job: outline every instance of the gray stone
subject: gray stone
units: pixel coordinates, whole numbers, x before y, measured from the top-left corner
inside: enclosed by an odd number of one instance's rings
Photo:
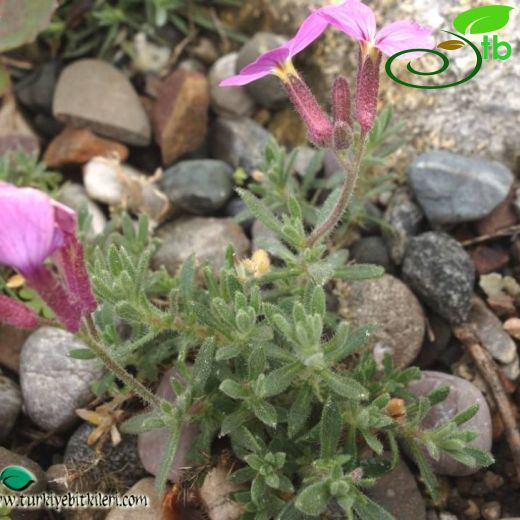
[[[90,385],[102,375],[103,370],[97,360],[80,360],[69,357],[69,353],[73,350],[86,348],[86,346],[72,334],[61,329],[44,326],[32,333],[24,344],[20,361],[20,379],[25,411],[32,421],[45,431],[66,429],[78,420],[75,410],[87,404],[92,396]]]
[[[317,155],[321,152],[316,149],[306,145],[300,145],[293,148],[296,153],[294,163],[293,162],[294,171],[298,174],[303,176],[313,161],[317,159]],[[323,166],[323,159],[318,165],[320,170]]]
[[[6,376],[0,374],[0,442],[4,440],[10,433],[15,423],[22,406],[22,398],[19,386],[16,383]]]
[[[362,238],[352,246],[351,251],[352,258],[358,263],[374,264],[384,267],[386,272],[391,272],[393,268],[384,240],[380,237],[374,236],[372,237]]]
[[[155,489],[155,482],[153,478],[145,478],[134,484],[125,495],[130,496],[144,496],[148,497],[148,507],[136,507],[131,509],[127,508],[115,508],[110,511],[105,520],[156,520],[161,517],[162,513],[161,500]]]
[[[61,66],[58,62],[52,61],[44,64],[38,67],[16,84],[15,91],[17,98],[27,107],[35,111],[42,111],[48,114],[52,112],[52,106],[54,91],[59,74]]]
[[[255,103],[244,87],[219,87],[220,82],[230,76],[236,74],[238,53],[231,53],[223,56],[216,61],[210,70],[208,78],[210,85],[210,100],[211,106],[217,114],[225,116],[250,116],[253,112],[255,107]]]
[[[211,130],[210,139],[210,147],[212,157],[219,159],[229,164],[235,168],[243,167],[248,173],[260,167],[264,158],[264,153],[269,137],[269,133],[261,126],[251,119],[245,118],[230,119],[224,118],[218,118],[214,123]]]
[[[407,389],[418,396],[426,396],[438,387],[447,385],[451,388],[447,399],[436,405],[430,410],[421,424],[422,428],[427,431],[437,428],[468,407],[477,403],[480,408],[476,415],[461,426],[461,430],[478,432],[479,436],[472,442],[473,446],[487,451],[491,450],[492,442],[492,427],[490,411],[485,398],[477,387],[468,381],[458,377],[440,372],[428,371],[423,371],[420,380],[411,384]],[[426,454],[433,471],[439,474],[453,476],[465,476],[475,473],[479,468],[469,467],[457,461],[443,452],[437,462]]]
[[[251,247],[253,251],[260,249],[267,249],[269,252],[269,247],[266,247],[269,241],[276,240],[277,236],[275,232],[268,228],[261,222],[259,220],[255,220],[252,226],[251,231]]]
[[[446,320],[435,313],[431,312],[427,317],[428,326],[428,331],[426,335],[424,344],[416,361],[415,365],[423,369],[429,368],[435,361],[441,357],[447,348],[452,337],[451,326]],[[431,333],[433,336],[429,337]]]
[[[280,82],[275,76],[270,75],[246,85],[247,92],[262,106],[269,109],[277,109],[284,105],[288,99],[287,95]],[[237,61],[237,70],[239,71],[247,65],[256,60],[259,56],[267,51],[280,46],[286,43],[287,39],[283,36],[265,32],[259,32],[254,35],[242,48],[239,53]]]
[[[338,295],[340,299],[340,305],[339,314],[356,326],[362,326],[375,323],[377,327],[368,340],[376,353],[390,352],[396,367],[406,367],[416,358],[422,346],[425,329],[425,318],[421,305],[410,289],[398,279],[387,274],[380,278],[370,280],[338,285]]]
[[[518,357],[516,345],[510,335],[505,332],[502,323],[492,311],[488,308],[483,300],[475,296],[473,300],[473,304],[468,318],[468,322],[472,323],[476,328],[477,333],[483,344],[494,359],[504,364],[508,364],[514,362]]]
[[[78,213],[85,206],[91,218],[91,222],[87,237],[88,239],[92,240],[103,231],[107,223],[107,220],[104,214],[98,205],[89,198],[85,189],[81,184],[75,183],[66,183],[62,188],[58,196],[58,200]]]
[[[164,266],[171,274],[175,273],[182,263],[194,254],[200,262],[208,260],[217,271],[222,267],[227,246],[232,244],[238,257],[245,255],[249,249],[249,241],[240,226],[232,220],[228,219],[194,217],[190,218],[180,219],[165,225],[159,229],[157,235],[162,241],[161,245],[153,260],[154,268]]]
[[[109,474],[127,487],[132,485],[147,474],[141,462],[138,453],[136,436],[122,434],[121,442],[115,446],[109,441],[103,444],[101,451],[97,452],[97,445],[89,446],[87,442],[88,437],[95,427],[88,423],[83,423],[71,436],[66,447],[64,457],[64,463],[69,468],[88,472],[90,480],[97,482],[105,475]]]
[[[371,498],[397,519],[402,520],[426,520],[426,508],[425,501],[419,490],[414,476],[404,462],[400,461],[396,467],[391,471],[377,478],[375,485],[367,489],[367,495]]]
[[[385,211],[384,216],[384,220],[391,228],[391,230],[383,229],[383,235],[391,257],[396,264],[400,265],[402,261],[409,238],[416,235],[419,231],[424,214],[420,207],[414,202],[408,189],[402,187],[393,194]]]
[[[133,145],[144,146],[149,144],[151,137],[150,124],[146,113],[137,94],[128,80],[118,69],[104,61],[92,59],[83,59],[74,62],[65,68],[58,81],[55,92],[53,104],[53,114],[58,120],[76,127],[87,127],[104,136]]]
[[[465,320],[469,314],[476,274],[472,260],[460,244],[447,234],[438,232],[428,232],[410,239],[405,254],[402,271],[404,280],[420,298],[436,312],[451,323],[457,323]]]
[[[510,170],[502,164],[478,158],[467,157],[446,151],[434,151],[420,155],[411,165],[408,171],[408,179],[417,199],[424,210],[431,224],[452,224],[477,220],[486,216],[507,197],[513,182],[513,176]]]
[[[174,211],[180,210],[186,212],[199,215],[205,215],[216,211],[223,207],[232,194],[233,182],[233,169],[227,164],[218,160],[204,159],[206,160],[191,160],[179,162],[165,171],[160,182],[160,188],[168,197]]]

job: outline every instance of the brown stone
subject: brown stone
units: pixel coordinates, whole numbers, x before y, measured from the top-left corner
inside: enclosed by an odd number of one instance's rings
[[[479,235],[489,235],[495,233],[500,230],[517,224],[518,219],[512,205],[514,200],[515,194],[514,190],[512,190],[506,199],[495,208],[491,213],[481,220],[476,223],[476,229]]]
[[[169,165],[182,155],[198,148],[203,142],[207,129],[209,101],[209,86],[206,77],[199,72],[184,70],[177,70],[165,79],[158,88],[158,97],[152,108],[151,116],[155,140],[160,147],[164,164]]]
[[[494,272],[502,268],[508,264],[511,258],[508,252],[500,248],[493,248],[486,246],[480,246],[475,249],[471,255],[473,262],[478,273],[482,275]]]
[[[47,165],[51,167],[58,167],[70,164],[82,164],[87,162],[96,156],[111,157],[116,157],[123,162],[128,156],[129,152],[127,147],[117,142],[96,136],[90,129],[83,129],[67,128],[53,139],[47,148],[44,156],[44,160]]]
[[[23,345],[28,336],[34,331],[28,330],[17,329],[8,325],[0,324],[0,364],[9,369],[15,372],[19,372],[20,355]]]

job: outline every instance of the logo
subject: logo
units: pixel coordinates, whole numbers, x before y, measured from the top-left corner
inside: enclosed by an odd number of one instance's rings
[[[19,466],[6,466],[0,474],[0,484],[3,484],[8,490],[15,491],[23,491],[29,487],[32,483],[36,482],[36,477],[28,470]]]
[[[416,70],[409,61],[406,68],[412,74],[419,76],[434,76],[440,74],[449,68],[449,58],[439,50],[421,48],[400,51],[389,58],[386,63],[386,72],[392,80],[407,87],[425,89],[443,89],[458,86],[474,78],[480,70],[484,60],[497,60],[504,61],[510,59],[512,55],[512,48],[510,42],[500,41],[497,35],[493,35],[491,40],[489,34],[506,26],[509,21],[509,13],[514,8],[504,5],[489,5],[471,9],[460,14],[454,20],[454,28],[458,33],[445,30],[442,31],[456,38],[443,41],[436,48],[451,52],[468,47],[475,53],[476,61],[473,70],[463,79],[442,85],[419,85],[399,79],[392,70],[392,65],[396,59],[408,53],[419,52],[437,56],[443,62],[438,69],[428,72]],[[481,42],[482,52],[476,44],[463,35],[484,35]]]

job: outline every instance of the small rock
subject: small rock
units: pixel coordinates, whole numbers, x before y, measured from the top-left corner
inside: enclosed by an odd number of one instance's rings
[[[89,197],[97,201],[110,205],[116,206],[122,204],[123,194],[123,189],[121,177],[121,168],[118,161],[96,157],[84,165],[83,174],[83,179],[86,191]]]
[[[520,376],[520,360],[517,354],[513,361],[507,364],[501,365],[499,367],[500,372],[508,379],[511,381],[516,381]]]
[[[5,324],[0,324],[0,364],[16,373],[19,373],[20,356],[23,346],[26,340],[32,332],[32,331],[24,329],[17,329]]]
[[[401,460],[393,470],[377,478],[375,485],[367,489],[367,495],[376,502],[397,519],[402,520],[426,520],[426,507],[424,499],[419,490],[414,476],[405,463]],[[402,499],[406,496],[406,500]]]
[[[72,334],[63,330],[46,326],[40,328],[31,334],[23,346],[20,363],[20,379],[25,411],[32,421],[45,431],[66,429],[77,421],[75,410],[87,404],[92,396],[90,385],[102,375],[103,370],[96,360],[80,360],[69,357],[69,353],[73,350],[86,348],[87,347]]]
[[[517,357],[517,348],[515,343],[508,334],[504,331],[502,323],[493,312],[491,312],[483,301],[479,298],[475,296],[473,300],[473,304],[468,318],[468,322],[473,324],[482,343],[494,359],[504,364],[512,363]]]
[[[176,70],[162,82],[158,88],[156,100],[152,108],[152,121],[155,139],[161,150],[164,165],[170,165],[179,157],[185,153],[194,151],[202,145],[207,131],[207,115],[209,104],[209,88],[207,78],[202,73],[183,70]]]
[[[384,240],[378,236],[376,236],[363,238],[355,243],[351,250],[352,258],[358,263],[374,264],[384,267],[386,272],[392,272],[393,268]]]
[[[509,253],[504,249],[497,246],[491,247],[482,245],[479,246],[472,252],[471,257],[478,273],[482,275],[491,273],[501,269],[510,263],[511,257]]]
[[[481,159],[467,157],[446,151],[435,151],[420,155],[411,165],[408,171],[408,177],[412,188],[421,206],[432,224],[452,224],[477,220],[487,216],[506,198],[512,186],[513,176],[510,170],[502,164]]]
[[[476,223],[476,230],[479,235],[491,235],[502,229],[515,225],[518,221],[518,217],[514,209],[513,204],[515,196],[515,193],[512,189],[506,199],[501,203],[488,215],[483,219]]]
[[[138,434],[138,451],[142,464],[149,473],[156,475],[159,469],[163,457],[163,453],[171,436],[171,431],[168,427]],[[199,433],[199,427],[193,423],[183,428],[180,437],[176,454],[169,475],[169,480],[174,483],[179,480],[184,470],[190,467],[190,463],[188,450]],[[165,373],[156,391],[156,395],[171,402],[175,401],[175,396],[171,387],[170,381],[172,377],[179,377],[178,372],[173,368]]]
[[[140,100],[128,79],[115,67],[104,61],[93,59],[84,59],[75,61],[64,69],[58,81],[54,95],[53,108],[54,115],[58,120],[76,127],[84,127],[89,128],[106,137],[133,145],[144,146],[149,145],[151,134],[150,125],[148,119]]]
[[[439,516],[439,520],[458,520],[457,516],[454,515],[450,513],[445,512],[441,512]]]
[[[268,127],[269,132],[273,135],[277,142],[284,146],[292,148],[303,145],[307,142],[308,132],[304,122],[292,107],[288,107],[278,111],[274,114],[269,122]]]
[[[501,512],[502,508],[500,503],[496,501],[488,502],[483,505],[481,509],[482,518],[485,520],[500,520],[501,516]]]
[[[229,119],[225,118],[218,118],[214,123],[211,130],[210,140],[211,154],[214,158],[219,159],[229,164],[235,168],[243,167],[248,173],[260,167],[264,159],[264,153],[268,142],[269,134],[265,129],[250,119],[246,118]]]
[[[139,506],[131,509],[125,508],[115,508],[110,511],[105,520],[156,520],[160,518],[162,513],[161,500],[155,489],[155,481],[151,478],[144,478],[132,486],[125,495],[128,496],[144,496],[148,497],[148,507]]]
[[[427,332],[424,344],[417,359],[414,364],[423,369],[429,368],[435,361],[441,357],[447,348],[452,337],[451,327],[447,321],[434,313],[430,313],[428,316],[428,327],[429,331]],[[429,337],[432,333],[433,338]]]
[[[153,264],[156,269],[163,266],[172,274],[176,272],[180,265],[194,253],[200,262],[208,260],[218,272],[222,266],[226,249],[229,244],[233,245],[236,254],[239,258],[249,251],[249,242],[239,225],[229,219],[195,217],[177,220],[162,227],[158,231],[157,236],[163,241],[153,260]]]
[[[242,199],[238,197],[235,197],[230,200],[226,206],[225,210],[225,214],[229,217],[238,217],[242,215],[246,215],[249,213],[244,213],[248,210],[247,206]],[[240,219],[236,218],[234,220],[238,222],[245,229],[249,231],[253,227],[254,219],[251,217],[247,218],[243,221],[241,216]]]
[[[427,232],[411,239],[408,244],[403,263],[403,277],[407,284],[437,313],[452,323],[464,321],[469,314],[475,279],[475,269],[469,256],[458,242],[445,233],[435,232]]]
[[[162,47],[148,41],[145,32],[139,32],[134,37],[133,43],[135,52],[133,60],[133,66],[137,71],[145,73],[153,72],[159,74],[165,69],[167,68],[171,53],[171,51],[167,46]]]
[[[0,443],[9,435],[15,423],[22,406],[22,398],[20,388],[16,383],[6,376],[0,374]]]
[[[69,470],[65,464],[53,464],[47,469],[46,474],[49,489],[57,494],[63,494],[71,490],[73,485],[72,480],[72,476]]]
[[[58,62],[52,61],[39,66],[17,83],[14,90],[17,97],[23,105],[35,111],[42,111],[49,114],[52,112],[53,95],[61,67]]]
[[[66,447],[64,457],[64,463],[68,468],[75,469],[88,473],[88,481],[97,482],[105,476],[109,475],[116,478],[118,482],[123,483],[127,488],[146,475],[146,471],[139,458],[137,447],[137,436],[121,434],[121,442],[115,446],[109,441],[103,444],[101,451],[97,452],[96,445],[89,446],[87,442],[88,437],[95,427],[88,423],[83,423],[71,436]]]
[[[233,180],[233,169],[227,164],[218,160],[205,159],[207,160],[190,160],[180,162],[165,171],[161,180],[160,186],[171,202],[174,211],[178,209],[193,214],[202,215],[214,212],[223,207],[232,194]]]
[[[87,237],[92,240],[103,231],[107,223],[107,220],[100,207],[89,198],[83,185],[75,183],[66,183],[61,189],[58,198],[59,201],[78,213],[84,207],[86,207],[91,218],[91,222]]]
[[[516,339],[520,339],[520,318],[518,318],[514,317],[507,320],[503,325],[504,330],[511,336]]]
[[[286,103],[288,99],[287,95],[278,78],[270,75],[245,86],[248,93],[262,106],[269,109],[278,109]],[[259,56],[267,51],[280,46],[287,42],[287,38],[275,34],[264,32],[259,32],[252,37],[248,42],[244,44],[238,55],[237,64],[237,71],[239,71],[249,64],[256,60]]]
[[[244,87],[237,86],[232,88],[219,86],[220,82],[226,78],[236,73],[238,53],[231,53],[223,56],[215,62],[209,73],[210,95],[210,100],[212,108],[217,114],[225,116],[250,116],[253,112],[255,107],[255,103]]]
[[[50,167],[59,167],[71,164],[82,164],[87,162],[97,156],[107,157],[111,158],[116,157],[123,162],[128,156],[128,148],[120,143],[106,139],[98,137],[89,129],[81,129],[67,128],[53,139],[47,148],[44,157],[45,163]]]
[[[19,111],[13,97],[4,97],[3,103],[0,109],[0,155],[10,152],[22,151],[28,155],[39,156],[40,146],[39,139],[31,127],[26,121]]]
[[[339,314],[356,326],[363,326],[374,322],[378,325],[368,340],[375,349],[391,352],[395,366],[402,368],[408,366],[417,357],[423,342],[425,330],[425,318],[421,305],[410,289],[398,279],[386,273],[383,277],[371,280],[338,285],[338,295],[340,299],[340,305]]]
[[[295,153],[295,157],[293,165],[295,172],[301,176],[305,175],[307,171],[310,166],[316,164],[318,169],[321,170],[323,166],[323,157],[318,161],[318,156],[322,156],[321,152],[309,146],[305,145],[299,145],[294,148]]]
[[[387,207],[384,214],[384,220],[391,228],[391,230],[384,229],[383,235],[392,259],[397,265],[401,264],[406,248],[409,239],[418,233],[424,216],[423,212],[419,206],[413,201],[411,194],[407,188],[401,188],[393,194]]]
[[[490,412],[486,400],[478,388],[470,382],[458,377],[440,372],[428,371],[423,371],[421,379],[409,385],[408,390],[419,396],[425,396],[429,394],[435,389],[446,384],[450,387],[450,393],[444,401],[434,406],[428,413],[421,425],[424,430],[435,429],[471,405],[478,403],[480,407],[476,415],[461,426],[461,430],[478,432],[479,436],[472,442],[472,446],[488,451],[492,448],[492,429]],[[456,476],[463,476],[470,475],[478,471],[478,468],[471,468],[455,460],[445,453],[441,453],[439,460],[434,460],[426,454],[433,471],[441,475]]]
[[[241,504],[232,500],[231,495],[238,491],[239,487],[229,480],[229,470],[223,467],[218,466],[209,471],[199,491],[201,500],[204,502],[208,515],[211,520],[239,520],[244,512],[244,506]]]

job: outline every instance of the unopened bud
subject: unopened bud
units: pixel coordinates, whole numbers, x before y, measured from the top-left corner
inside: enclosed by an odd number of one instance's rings
[[[335,150],[346,150],[351,146],[353,139],[352,129],[348,123],[340,121],[334,122],[333,135],[333,146]]]
[[[341,122],[351,125],[351,95],[348,81],[345,77],[339,76],[334,82],[332,89],[332,104],[333,120],[334,124]]]
[[[17,328],[30,329],[36,328],[39,323],[39,318],[35,311],[26,305],[19,301],[4,295],[0,294],[0,322]]]
[[[381,60],[381,54],[378,50],[377,52],[368,54],[360,53],[360,59],[357,83],[356,100],[356,117],[361,127],[363,134],[367,134],[371,129],[376,118],[379,87],[379,72]]]

